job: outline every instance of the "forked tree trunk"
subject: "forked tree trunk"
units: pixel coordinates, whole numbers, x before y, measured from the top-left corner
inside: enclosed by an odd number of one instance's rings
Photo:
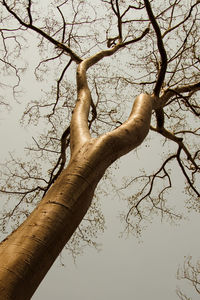
[[[137,97],[134,103],[132,111],[127,121],[113,131],[105,134],[96,139],[90,137],[88,125],[88,117],[91,99],[90,92],[87,82],[86,72],[88,68],[104,57],[110,55],[120,48],[116,45],[114,49],[103,51],[80,63],[77,70],[77,82],[78,98],[75,109],[73,113],[70,128],[70,135],[71,157],[68,167],[63,171],[37,207],[22,225],[0,244],[0,300],[25,300],[30,299],[36,289],[65,245],[81,222],[91,203],[96,186],[102,177],[105,171],[115,160],[141,144],[149,130],[150,122],[154,99],[150,95],[142,94]]]
[[[130,118],[121,126],[112,132],[106,134],[96,139],[91,138],[82,145],[73,155],[68,166],[63,172],[47,193],[38,206],[31,214],[24,223],[5,240],[0,245],[0,300],[14,299],[21,300],[30,299],[36,289],[65,245],[72,235],[81,221],[90,206],[95,188],[108,166],[119,157],[123,155],[140,144],[147,134],[149,127],[152,108],[150,96],[143,94],[136,98],[136,100]]]

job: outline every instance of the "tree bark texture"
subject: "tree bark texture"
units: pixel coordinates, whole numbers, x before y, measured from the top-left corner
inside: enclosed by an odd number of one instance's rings
[[[61,251],[80,223],[90,206],[96,186],[102,177],[106,169],[118,158],[140,145],[146,136],[149,130],[154,98],[146,94],[141,94],[135,99],[131,113],[127,121],[123,123],[120,127],[97,138],[91,138],[88,126],[88,117],[90,106],[91,97],[87,82],[86,72],[89,67],[103,57],[97,55],[92,59],[81,62],[78,67],[77,74],[77,89],[78,97],[75,109],[72,117],[70,134],[71,146],[71,158],[68,166],[61,174],[36,208],[22,225],[0,244],[0,299],[3,300],[13,299],[22,300],[30,299],[40,283]]]

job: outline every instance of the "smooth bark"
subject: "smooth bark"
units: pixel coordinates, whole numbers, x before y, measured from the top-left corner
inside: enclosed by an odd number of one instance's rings
[[[135,99],[132,111],[128,120],[114,131],[105,134],[96,139],[90,138],[87,132],[87,140],[77,141],[76,146],[72,152],[72,156],[68,167],[63,171],[37,207],[22,225],[5,240],[0,244],[0,300],[13,299],[24,300],[30,298],[73,233],[83,218],[91,203],[95,188],[108,166],[118,158],[138,146],[144,139],[147,134],[149,129],[152,110],[152,104],[153,98],[147,94],[142,94]],[[75,118],[72,122],[77,122],[81,121]]]
[[[62,171],[60,175],[41,201],[38,206],[21,226],[0,244],[0,300],[6,300],[10,299],[25,300],[30,299],[36,289],[65,245],[77,228],[90,206],[96,186],[102,177],[106,169],[118,158],[140,145],[146,136],[149,130],[152,111],[156,104],[155,97],[145,94],[141,94],[135,99],[131,113],[127,121],[123,123],[120,127],[95,139],[91,137],[88,125],[88,118],[91,102],[91,96],[86,73],[89,68],[105,57],[111,56],[125,45],[120,42],[111,49],[101,51],[90,57],[82,61],[78,60],[77,75],[77,100],[75,108],[73,112],[70,127],[70,141],[71,157],[68,167]],[[141,39],[147,32],[146,30],[139,39]],[[77,62],[71,53],[72,58]]]

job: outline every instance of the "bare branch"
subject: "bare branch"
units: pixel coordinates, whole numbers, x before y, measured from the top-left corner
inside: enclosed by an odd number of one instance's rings
[[[167,68],[167,56],[166,51],[164,46],[160,29],[155,17],[152,11],[150,3],[148,0],[144,0],[145,5],[148,15],[156,34],[157,38],[157,44],[161,58],[161,66],[159,71],[157,81],[154,90],[154,94],[158,97],[164,80]]]
[[[174,96],[175,95],[180,95],[182,93],[194,92],[200,90],[200,82],[196,82],[198,83],[187,84],[189,85],[178,86],[173,89],[172,88],[168,88],[163,94],[160,98],[160,99],[164,106],[168,101],[168,100]]]
[[[182,163],[181,164],[180,154],[182,149],[180,146],[177,153],[177,160],[182,171],[190,187],[195,193],[199,198],[200,196],[200,194],[194,186],[194,185],[187,174]],[[199,167],[198,169],[200,169]]]
[[[32,18],[31,9],[31,7],[32,1],[30,0],[28,1],[28,5],[27,9],[30,23],[31,26],[33,22]]]
[[[63,70],[60,76],[60,77],[57,82],[57,87],[56,100],[54,105],[52,109],[52,113],[49,116],[49,117],[55,113],[55,111],[57,104],[59,100],[60,94],[60,84],[67,70],[71,64],[72,63],[72,59],[71,58]]]
[[[162,38],[163,38],[170,32],[174,30],[185,23],[190,17],[193,10],[195,6],[198,6],[196,5],[200,4],[200,2],[198,1],[192,5],[187,16],[181,21],[174,26],[172,28],[169,23],[169,28],[163,33]]]
[[[37,27],[36,27],[30,23],[31,24],[26,24],[13,10],[9,7],[5,0],[3,0],[3,4],[6,8],[8,12],[16,18],[20,24],[27,28],[32,30],[38,33],[53,44],[57,47],[63,50],[68,54],[70,55],[71,59],[75,61],[77,63],[79,63],[83,60],[67,46],[62,43],[61,43],[53,38],[43,31]]]

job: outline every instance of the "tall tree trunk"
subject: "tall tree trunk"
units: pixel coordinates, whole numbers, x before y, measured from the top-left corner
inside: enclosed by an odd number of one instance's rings
[[[105,171],[112,162],[132,149],[138,146],[144,139],[149,129],[152,107],[152,98],[148,95],[142,94],[136,98],[131,114],[128,120],[117,129],[102,136],[96,139],[90,138],[74,151],[68,166],[61,174],[47,193],[38,206],[30,215],[24,223],[6,239],[0,245],[0,300],[12,299],[23,300],[30,298],[59,254],[78,226],[90,206],[95,188]]]
[[[90,206],[94,191],[97,184],[105,169],[105,163],[100,164],[100,157],[93,158],[95,150],[95,140],[93,140],[82,147],[63,172],[43,199],[38,206],[23,224],[5,240],[0,244],[0,299],[30,299],[30,298],[56,258],[79,224]]]
[[[149,130],[152,111],[154,104],[154,98],[146,94],[142,94],[137,97],[135,101],[130,115],[127,121],[113,131],[105,134],[96,139],[91,138],[88,126],[88,118],[91,100],[90,92],[87,81],[86,71],[90,67],[106,56],[110,56],[120,48],[117,44],[115,47],[109,50],[102,51],[89,58],[79,63],[77,70],[77,87],[78,99],[72,117],[70,128],[70,136],[71,158],[68,167],[63,171],[37,207],[22,225],[6,239],[0,245],[0,300],[10,299],[25,300],[30,298],[59,254],[78,226],[90,206],[96,186],[106,170],[115,160],[141,144]]]

